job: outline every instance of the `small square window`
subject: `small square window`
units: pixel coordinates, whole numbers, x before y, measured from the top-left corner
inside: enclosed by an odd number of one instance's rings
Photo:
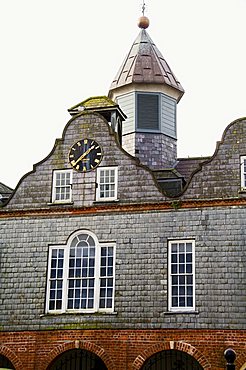
[[[53,179],[52,198],[52,202],[55,203],[67,203],[72,201],[72,171],[70,170],[57,170],[53,172]]]
[[[116,167],[99,167],[97,170],[97,179],[96,200],[99,201],[110,201],[115,200],[117,199],[118,179],[118,168]]]

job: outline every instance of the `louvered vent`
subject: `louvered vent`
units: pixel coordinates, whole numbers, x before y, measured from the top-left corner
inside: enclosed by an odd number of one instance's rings
[[[137,94],[137,129],[150,130],[157,131],[160,129],[159,118],[160,117],[159,110],[159,95],[151,94]]]

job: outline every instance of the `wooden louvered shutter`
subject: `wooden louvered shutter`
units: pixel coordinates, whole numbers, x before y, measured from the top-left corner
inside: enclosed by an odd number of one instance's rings
[[[156,131],[160,129],[159,120],[160,115],[159,112],[159,95],[151,94],[137,94],[137,129],[148,130],[152,130]]]

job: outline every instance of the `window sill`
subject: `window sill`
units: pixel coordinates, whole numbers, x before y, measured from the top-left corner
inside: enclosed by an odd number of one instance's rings
[[[174,315],[179,314],[177,315],[184,314],[193,314],[197,315],[200,313],[197,311],[192,310],[188,311],[168,311],[164,312],[164,315]]]
[[[71,201],[67,201],[69,202],[50,202],[46,204],[49,206],[55,206],[60,205],[58,206],[63,205],[72,205],[75,203]]]
[[[111,200],[106,199],[104,200],[97,200],[92,203],[94,204],[98,204],[111,203],[115,203],[119,202],[119,199]]]
[[[240,194],[244,194],[245,196],[246,192],[246,188],[242,188],[237,192]]]
[[[109,316],[113,315],[117,315],[118,313],[114,311],[115,312],[103,312],[97,311],[92,313],[90,312],[73,312],[69,311],[71,312],[65,312],[49,313],[41,314],[40,317],[41,318],[64,316],[70,316],[68,315],[75,316],[75,315],[82,316],[91,315],[100,316],[104,316],[109,315]]]

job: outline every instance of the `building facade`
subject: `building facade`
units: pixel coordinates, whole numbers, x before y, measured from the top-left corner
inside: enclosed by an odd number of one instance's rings
[[[236,350],[236,369],[246,369],[245,226],[246,184],[246,119],[238,119],[227,126],[213,156],[206,158],[177,159],[176,107],[184,92],[182,87],[146,31],[145,23],[140,23],[140,32],[110,88],[109,96],[90,98],[69,109],[71,118],[48,156],[34,166],[33,170],[22,178],[6,204],[0,210],[1,239],[0,244],[0,303],[0,367],[18,370],[100,370],[143,370],[206,369],[221,370],[225,368],[224,351],[229,347]]]

